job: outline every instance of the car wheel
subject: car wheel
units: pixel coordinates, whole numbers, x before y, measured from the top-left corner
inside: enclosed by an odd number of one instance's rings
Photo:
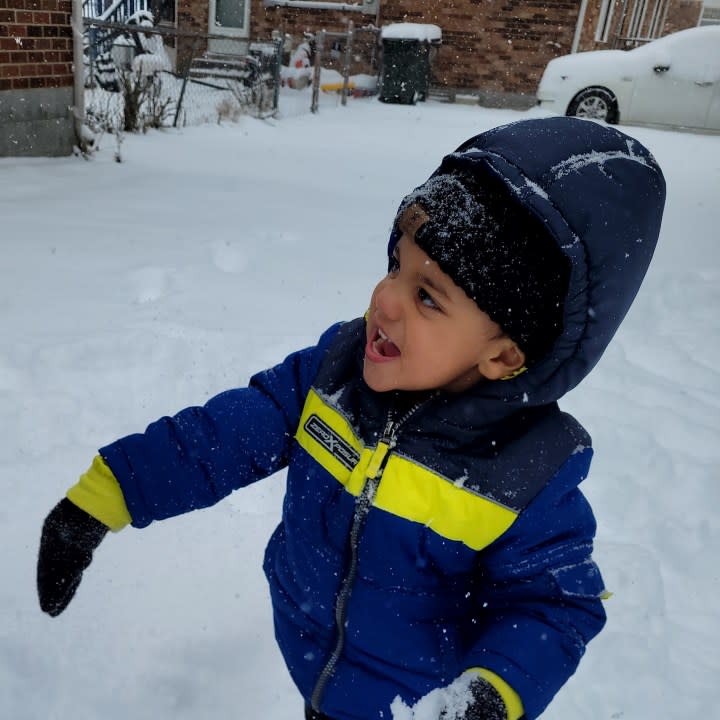
[[[599,120],[614,124],[618,122],[619,116],[617,101],[614,95],[605,88],[597,87],[591,87],[583,90],[576,95],[568,106],[567,115]]]

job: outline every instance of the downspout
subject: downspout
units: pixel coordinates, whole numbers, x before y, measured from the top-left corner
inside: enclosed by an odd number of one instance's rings
[[[82,4],[82,0],[73,0],[71,22],[73,41],[73,74],[74,82],[73,105],[71,109],[73,117],[75,133],[79,148],[85,154],[90,140],[84,131],[85,109],[84,68],[84,57],[83,46],[84,42]]]
[[[587,8],[588,0],[582,0],[580,5],[579,12],[574,35],[571,50],[571,54],[577,53],[580,42]]]

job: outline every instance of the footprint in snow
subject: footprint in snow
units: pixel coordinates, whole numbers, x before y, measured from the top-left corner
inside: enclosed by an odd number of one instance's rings
[[[130,276],[130,281],[133,289],[132,292],[135,302],[143,304],[157,301],[167,293],[169,285],[173,272],[170,268],[158,267],[146,267],[135,271]]]

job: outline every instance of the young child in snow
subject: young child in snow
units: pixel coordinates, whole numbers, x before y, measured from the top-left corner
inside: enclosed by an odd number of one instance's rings
[[[661,171],[645,147],[614,129],[578,119],[550,118],[517,122],[473,137],[444,159],[435,174],[401,202],[389,242],[389,271],[373,291],[366,317],[329,328],[314,347],[294,353],[278,366],[253,376],[247,388],[234,389],[100,449],[90,468],[44,521],[38,564],[38,589],[42,609],[54,617],[66,608],[106,531],[138,526],[215,503],[234,490],[288,467],[282,522],[269,541],[264,566],[270,585],[277,640],[311,719],[366,720],[391,717],[394,709],[411,706],[436,689],[467,683],[463,702],[439,702],[437,718],[479,720],[536,719],[575,670],[588,642],[604,625],[602,578],[591,557],[595,520],[577,485],[587,476],[592,450],[587,432],[555,402],[578,383],[597,362],[627,312],[650,262],[659,232],[665,192]]]

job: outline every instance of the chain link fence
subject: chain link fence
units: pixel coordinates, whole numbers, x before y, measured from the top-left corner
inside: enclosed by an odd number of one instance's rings
[[[346,31],[341,32],[321,30],[316,32],[306,32],[302,41],[289,56],[287,67],[283,66],[283,82],[288,87],[300,89],[306,86],[311,88],[310,111],[317,112],[321,106],[331,103],[333,94],[339,103],[345,105],[348,98],[373,95],[377,92],[378,69],[379,31],[374,25],[356,27],[353,22],[349,22]]]
[[[86,122],[93,130],[114,131],[143,131],[148,128],[175,127],[238,119],[242,114],[262,118],[276,114],[281,79],[282,42],[278,40],[239,40],[235,37],[180,32],[171,28],[153,26],[152,17],[144,18],[138,12],[129,22],[119,23],[85,17],[85,53]]]
[[[320,108],[347,102],[347,98],[374,94],[377,90],[378,32],[374,26],[355,27],[350,22],[346,32],[307,32],[298,40],[288,36],[249,40],[235,37],[182,32],[170,27],[154,26],[151,13],[141,10],[121,23],[85,16],[85,49],[86,122],[93,131],[143,131],[149,128],[176,127],[237,119],[243,115],[265,118],[279,114],[286,116],[317,112]]]

